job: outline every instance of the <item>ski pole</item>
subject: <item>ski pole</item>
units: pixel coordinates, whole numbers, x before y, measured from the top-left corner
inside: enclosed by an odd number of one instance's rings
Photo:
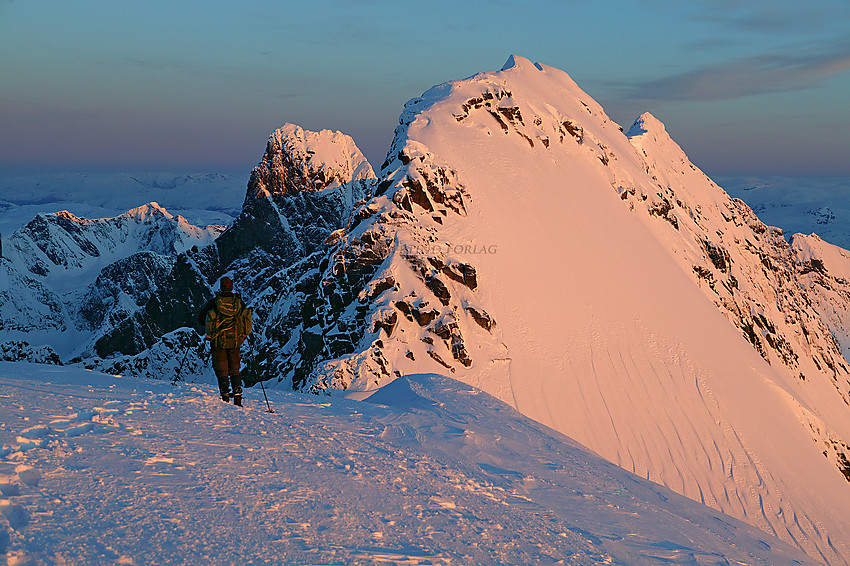
[[[269,414],[270,413],[274,413],[275,412],[270,406],[262,381],[260,381],[261,388],[263,392],[267,405]]]
[[[179,381],[180,375],[185,364],[189,352],[191,348],[191,345],[187,345],[183,359],[181,363],[178,368],[177,373],[171,383],[175,385]]]

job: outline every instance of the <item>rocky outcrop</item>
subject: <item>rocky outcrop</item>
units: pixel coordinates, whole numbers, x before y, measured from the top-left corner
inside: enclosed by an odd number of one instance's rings
[[[242,212],[228,229],[209,246],[191,249],[177,256],[173,268],[142,308],[103,334],[95,344],[97,357],[110,359],[109,370],[138,374],[146,368],[161,367],[169,356],[182,355],[170,349],[183,341],[164,339],[182,327],[194,326],[196,311],[213,295],[218,279],[228,273],[236,282],[237,290],[254,309],[254,337],[244,348],[243,373],[248,383],[273,376],[269,360],[275,359],[290,340],[295,326],[291,323],[279,324],[280,310],[304,297],[293,291],[301,280],[307,279],[326,249],[325,242],[334,231],[345,225],[357,204],[373,192],[374,182],[366,177],[372,170],[351,139],[338,132],[308,132],[294,126],[285,126],[271,135],[266,153],[250,179]],[[196,368],[204,367],[198,348],[189,348],[188,376]]]
[[[467,213],[468,194],[454,171],[446,167],[422,145],[408,140],[406,128],[415,117],[417,101],[408,102],[373,199],[356,209],[347,227],[332,234],[328,241],[330,247],[295,285],[296,293],[278,309],[278,318],[269,322],[269,328],[294,328],[293,332],[276,339],[286,346],[274,356],[263,359],[261,373],[292,381],[293,388],[317,392],[327,389],[371,388],[396,375],[401,375],[407,362],[433,363],[434,371],[464,371],[475,364],[466,343],[468,336],[498,342],[491,333],[495,323],[474,294],[479,284],[475,266],[452,256],[451,246],[441,240],[438,228],[450,222],[462,222]]]
[[[323,130],[319,132],[311,132],[292,124],[286,124],[271,134],[268,140],[266,150],[260,162],[251,173],[245,205],[250,205],[252,201],[272,195],[292,195],[338,187],[352,181],[364,181],[375,177],[373,170],[349,136],[337,131]]]
[[[11,340],[0,343],[0,360],[5,361],[24,362],[40,364],[57,365],[61,365],[61,361],[59,355],[49,346],[44,345],[40,346],[32,346],[28,342],[20,340]]]
[[[83,293],[78,306],[78,327],[97,332],[102,326],[115,327],[145,305],[158,288],[162,286],[174,267],[175,258],[148,251],[144,251],[117,261],[102,269],[97,278]]]
[[[813,307],[836,340],[846,358],[850,359],[850,251],[844,249],[826,242],[814,234],[809,235],[795,234],[789,243],[794,254],[794,264],[796,272],[796,279],[805,291]]]

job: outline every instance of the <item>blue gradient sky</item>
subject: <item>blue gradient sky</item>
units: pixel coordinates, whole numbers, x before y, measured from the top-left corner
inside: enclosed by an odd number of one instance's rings
[[[314,1],[0,0],[0,168],[22,170],[123,170],[248,172],[261,157],[269,132],[288,121],[309,129],[332,128],[351,134],[375,167],[383,160],[404,102],[435,84],[499,68],[512,52],[565,70],[625,128],[643,111],[653,112],[696,163],[710,175],[850,175],[850,2],[844,0],[665,1],[448,1],[320,0]]]

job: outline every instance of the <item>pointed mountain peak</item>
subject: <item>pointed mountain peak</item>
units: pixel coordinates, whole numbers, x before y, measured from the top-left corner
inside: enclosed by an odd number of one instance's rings
[[[689,158],[678,144],[672,139],[663,123],[647,111],[640,116],[628,130],[626,136],[633,146],[639,148],[653,156],[652,161],[670,162],[690,163]]]
[[[515,54],[511,54],[506,62],[500,70],[503,71],[510,69],[516,69],[520,71],[532,71],[530,70],[544,71],[543,67],[538,63],[533,63],[528,59]]]
[[[669,137],[663,123],[649,112],[644,112],[632,125],[626,135],[630,138],[640,136],[648,133],[655,134],[656,137]]]
[[[291,194],[308,191],[317,191],[342,185],[352,181],[375,178],[374,171],[351,137],[341,132],[328,130],[310,131],[289,122],[270,134],[265,153],[259,164],[252,171],[248,189],[248,200],[275,194]]]
[[[51,213],[39,213],[36,217],[36,219],[41,218],[57,218],[75,223],[80,224],[86,221],[86,218],[79,217],[70,212],[66,210],[62,210],[57,212]]]
[[[148,203],[130,210],[121,216],[124,216],[137,219],[142,222],[146,222],[156,217],[163,217],[169,219],[171,219],[175,217],[155,201],[152,201]]]

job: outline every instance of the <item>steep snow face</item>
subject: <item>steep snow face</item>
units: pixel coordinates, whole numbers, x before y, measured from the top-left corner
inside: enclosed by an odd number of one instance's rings
[[[693,166],[652,116],[644,116],[627,136],[564,72],[514,56],[502,70],[435,87],[406,105],[373,200],[357,210],[349,226],[332,237],[332,248],[306,293],[314,299],[302,318],[300,341],[292,340],[296,387],[372,389],[400,374],[440,371],[469,382],[572,437],[620,465],[798,544],[816,559],[843,565],[850,554],[850,494],[837,448],[824,456],[823,442],[850,438],[845,362],[834,340],[793,277],[793,254],[777,230],[767,229],[742,202],[732,200]],[[366,334],[349,332],[359,325]]]
[[[643,155],[646,168],[654,184],[649,185],[628,175],[619,175],[617,188],[624,200],[646,220],[664,219],[669,223],[647,222],[663,241],[669,242],[681,266],[692,274],[706,294],[755,347],[767,362],[785,366],[801,379],[824,373],[834,380],[838,395],[850,403],[850,384],[846,379],[850,370],[835,341],[816,310],[811,308],[810,298],[797,286],[794,253],[783,237],[781,230],[764,225],[743,202],[732,199],[692,164],[682,150],[670,139],[661,123],[651,115],[644,115],[633,125],[628,134],[630,140]]]
[[[307,131],[293,124],[286,124],[271,134],[262,161],[252,170],[246,203],[253,198],[277,194],[289,194],[333,188],[352,181],[371,179],[375,177],[371,166],[350,137],[338,131],[324,130],[317,132]]]
[[[789,246],[779,229],[765,226],[742,201],[731,199],[691,163],[654,117],[643,115],[630,130],[629,139],[640,152],[654,186],[619,174],[617,187],[621,197],[673,252],[680,266],[696,279],[702,291],[753,345],[766,361],[779,369],[785,369],[785,386],[792,389],[804,423],[831,463],[850,481],[847,411],[850,400],[850,382],[847,363],[840,340],[846,344],[848,295],[840,274],[846,269],[838,247],[831,250],[816,238],[808,240],[797,238],[798,245]],[[812,275],[817,266],[823,266],[816,256],[828,257],[837,276],[829,279]]]

